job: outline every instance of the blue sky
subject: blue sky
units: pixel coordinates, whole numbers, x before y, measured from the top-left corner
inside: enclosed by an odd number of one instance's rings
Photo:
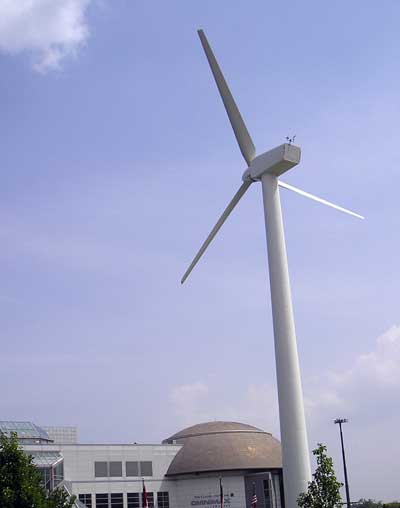
[[[398,482],[400,357],[399,280],[398,276],[400,155],[398,150],[400,99],[399,93],[400,5],[397,1],[187,2],[137,2],[125,0],[24,0],[18,3],[2,0],[0,4],[0,85],[2,148],[0,152],[1,322],[2,366],[0,373],[2,419],[28,419],[40,424],[71,424],[79,426],[81,441],[120,441],[157,442],[186,425],[210,419],[231,419],[258,425],[279,436],[271,314],[260,186],[252,186],[184,287],[178,281],[213,224],[238,187],[245,168],[195,30],[204,28],[260,153],[284,141],[286,136],[296,134],[303,162],[285,177],[287,182],[366,215],[363,222],[281,190],[309,433],[310,448],[323,441],[335,459],[338,475],[342,477],[338,431],[331,421],[341,415],[351,419],[345,429],[352,497],[400,498]]]

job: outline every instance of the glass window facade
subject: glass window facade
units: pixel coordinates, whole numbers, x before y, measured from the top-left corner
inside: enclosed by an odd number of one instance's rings
[[[127,508],[140,508],[140,498],[139,493],[135,492],[136,493],[127,493]]]
[[[92,494],[79,494],[79,496],[78,497],[80,502],[84,504],[87,508],[92,508]]]
[[[150,508],[154,508],[154,496],[153,492],[147,492],[147,497],[148,507]],[[142,503],[142,506],[144,506],[144,503]],[[142,500],[143,502],[143,499]]]
[[[12,433],[16,433],[19,441],[24,444],[36,444],[52,442],[51,438],[49,436],[45,430],[38,426],[30,422],[12,421],[0,421],[0,431],[8,436]]]
[[[160,508],[169,508],[169,494],[166,490],[165,492],[158,492],[157,495],[157,507]]]
[[[123,493],[111,493],[110,497],[111,499],[111,508],[124,508],[123,505]]]
[[[42,480],[43,487],[47,490],[52,490],[52,468],[50,467],[40,467],[42,468],[38,468],[38,470],[41,476]]]
[[[43,451],[39,452],[29,452],[32,458],[32,464],[37,467],[38,470],[42,477],[43,486],[48,490],[53,490],[58,484],[64,480],[64,466],[63,457],[57,452],[52,452]]]
[[[109,502],[108,504],[109,498],[109,494],[107,493],[101,494],[103,493],[98,493],[100,494],[96,494],[96,508],[109,508]]]
[[[108,477],[108,464],[109,463],[100,461],[98,462],[96,461],[94,465],[95,473],[95,477]]]
[[[122,462],[115,461],[111,461],[110,463],[109,461],[109,476],[112,477],[122,477]]]
[[[152,466],[152,462],[150,461],[142,461],[138,464],[140,464],[140,476],[152,476],[153,474]]]
[[[53,472],[54,486],[56,487],[60,482],[64,480],[64,462],[63,460],[59,462],[58,462],[54,468],[53,466]]]
[[[277,469],[278,470],[267,472],[262,472],[246,475],[245,478],[246,506],[247,508],[251,508],[251,502],[254,492],[254,488],[258,499],[258,508],[284,508],[283,485],[282,471]]]
[[[126,463],[126,476],[129,477],[138,477],[139,475],[139,466],[138,462],[128,461]]]
[[[276,489],[275,488],[272,477],[268,479],[263,481],[264,498],[265,502],[265,508],[274,508],[279,505],[278,504]]]
[[[78,434],[77,427],[73,426],[43,426],[42,429],[48,434],[50,438],[54,443],[67,444],[78,444]]]
[[[42,467],[53,466],[60,461],[62,461],[62,456],[59,452],[55,451],[29,451],[28,453],[32,458],[32,463],[37,467]]]

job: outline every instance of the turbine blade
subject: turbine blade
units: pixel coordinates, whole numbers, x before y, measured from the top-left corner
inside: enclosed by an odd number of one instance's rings
[[[198,252],[187,270],[183,276],[181,280],[181,284],[183,284],[199,260],[213,239],[228,217],[253,181],[248,180],[244,182],[240,187],[226,208],[210,233]]]
[[[243,156],[249,166],[252,160],[255,156],[255,147],[240,113],[219,66],[203,30],[198,30],[198,34],[219,91],[227,113],[236,138]]]
[[[278,182],[279,186],[287,189],[297,193],[301,195],[321,203],[348,214],[361,219],[364,219],[364,216],[361,215],[340,206],[336,205],[333,203],[318,197],[286,183],[279,180]]]

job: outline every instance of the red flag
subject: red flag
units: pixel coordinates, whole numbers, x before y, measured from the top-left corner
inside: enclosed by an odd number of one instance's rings
[[[148,502],[147,493],[145,485],[144,480],[142,480],[143,484],[142,504],[142,508],[149,508]]]
[[[223,491],[222,480],[220,477],[220,508],[224,508],[224,496]]]

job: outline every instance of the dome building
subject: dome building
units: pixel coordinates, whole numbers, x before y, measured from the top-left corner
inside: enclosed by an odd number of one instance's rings
[[[146,489],[148,508],[247,508],[251,508],[253,496],[257,495],[257,508],[284,508],[281,448],[279,441],[269,433],[250,425],[234,422],[215,421],[197,424],[179,431],[159,444],[83,444],[66,439],[65,428],[60,428],[63,432],[54,432],[51,437],[41,428],[27,422],[0,422],[0,431],[6,433],[6,428],[16,431],[25,452],[33,456],[34,462],[40,468],[39,458],[52,458],[60,473],[55,476],[57,482],[48,483],[47,487],[62,486],[77,497],[76,506],[80,508],[146,508],[143,498],[143,485]],[[41,438],[27,439],[27,427],[37,433]],[[224,503],[221,507],[220,480],[222,485]]]
[[[282,458],[280,442],[269,433],[250,425],[234,422],[217,422],[199,424],[186,428],[163,441],[163,444],[181,444],[182,447],[175,456],[166,473],[166,477],[177,480],[177,490],[178,506],[190,508],[207,504],[217,508],[220,503],[218,493],[219,477],[223,481],[225,508],[250,508],[253,495],[256,494],[259,507],[272,508],[280,508],[283,504]]]
[[[173,460],[166,475],[171,476],[211,472],[234,471],[252,471],[273,470],[281,468],[282,462],[280,443],[271,434],[249,425],[232,422],[209,422],[192,426],[183,430],[164,440],[162,444],[182,444],[182,447]]]

